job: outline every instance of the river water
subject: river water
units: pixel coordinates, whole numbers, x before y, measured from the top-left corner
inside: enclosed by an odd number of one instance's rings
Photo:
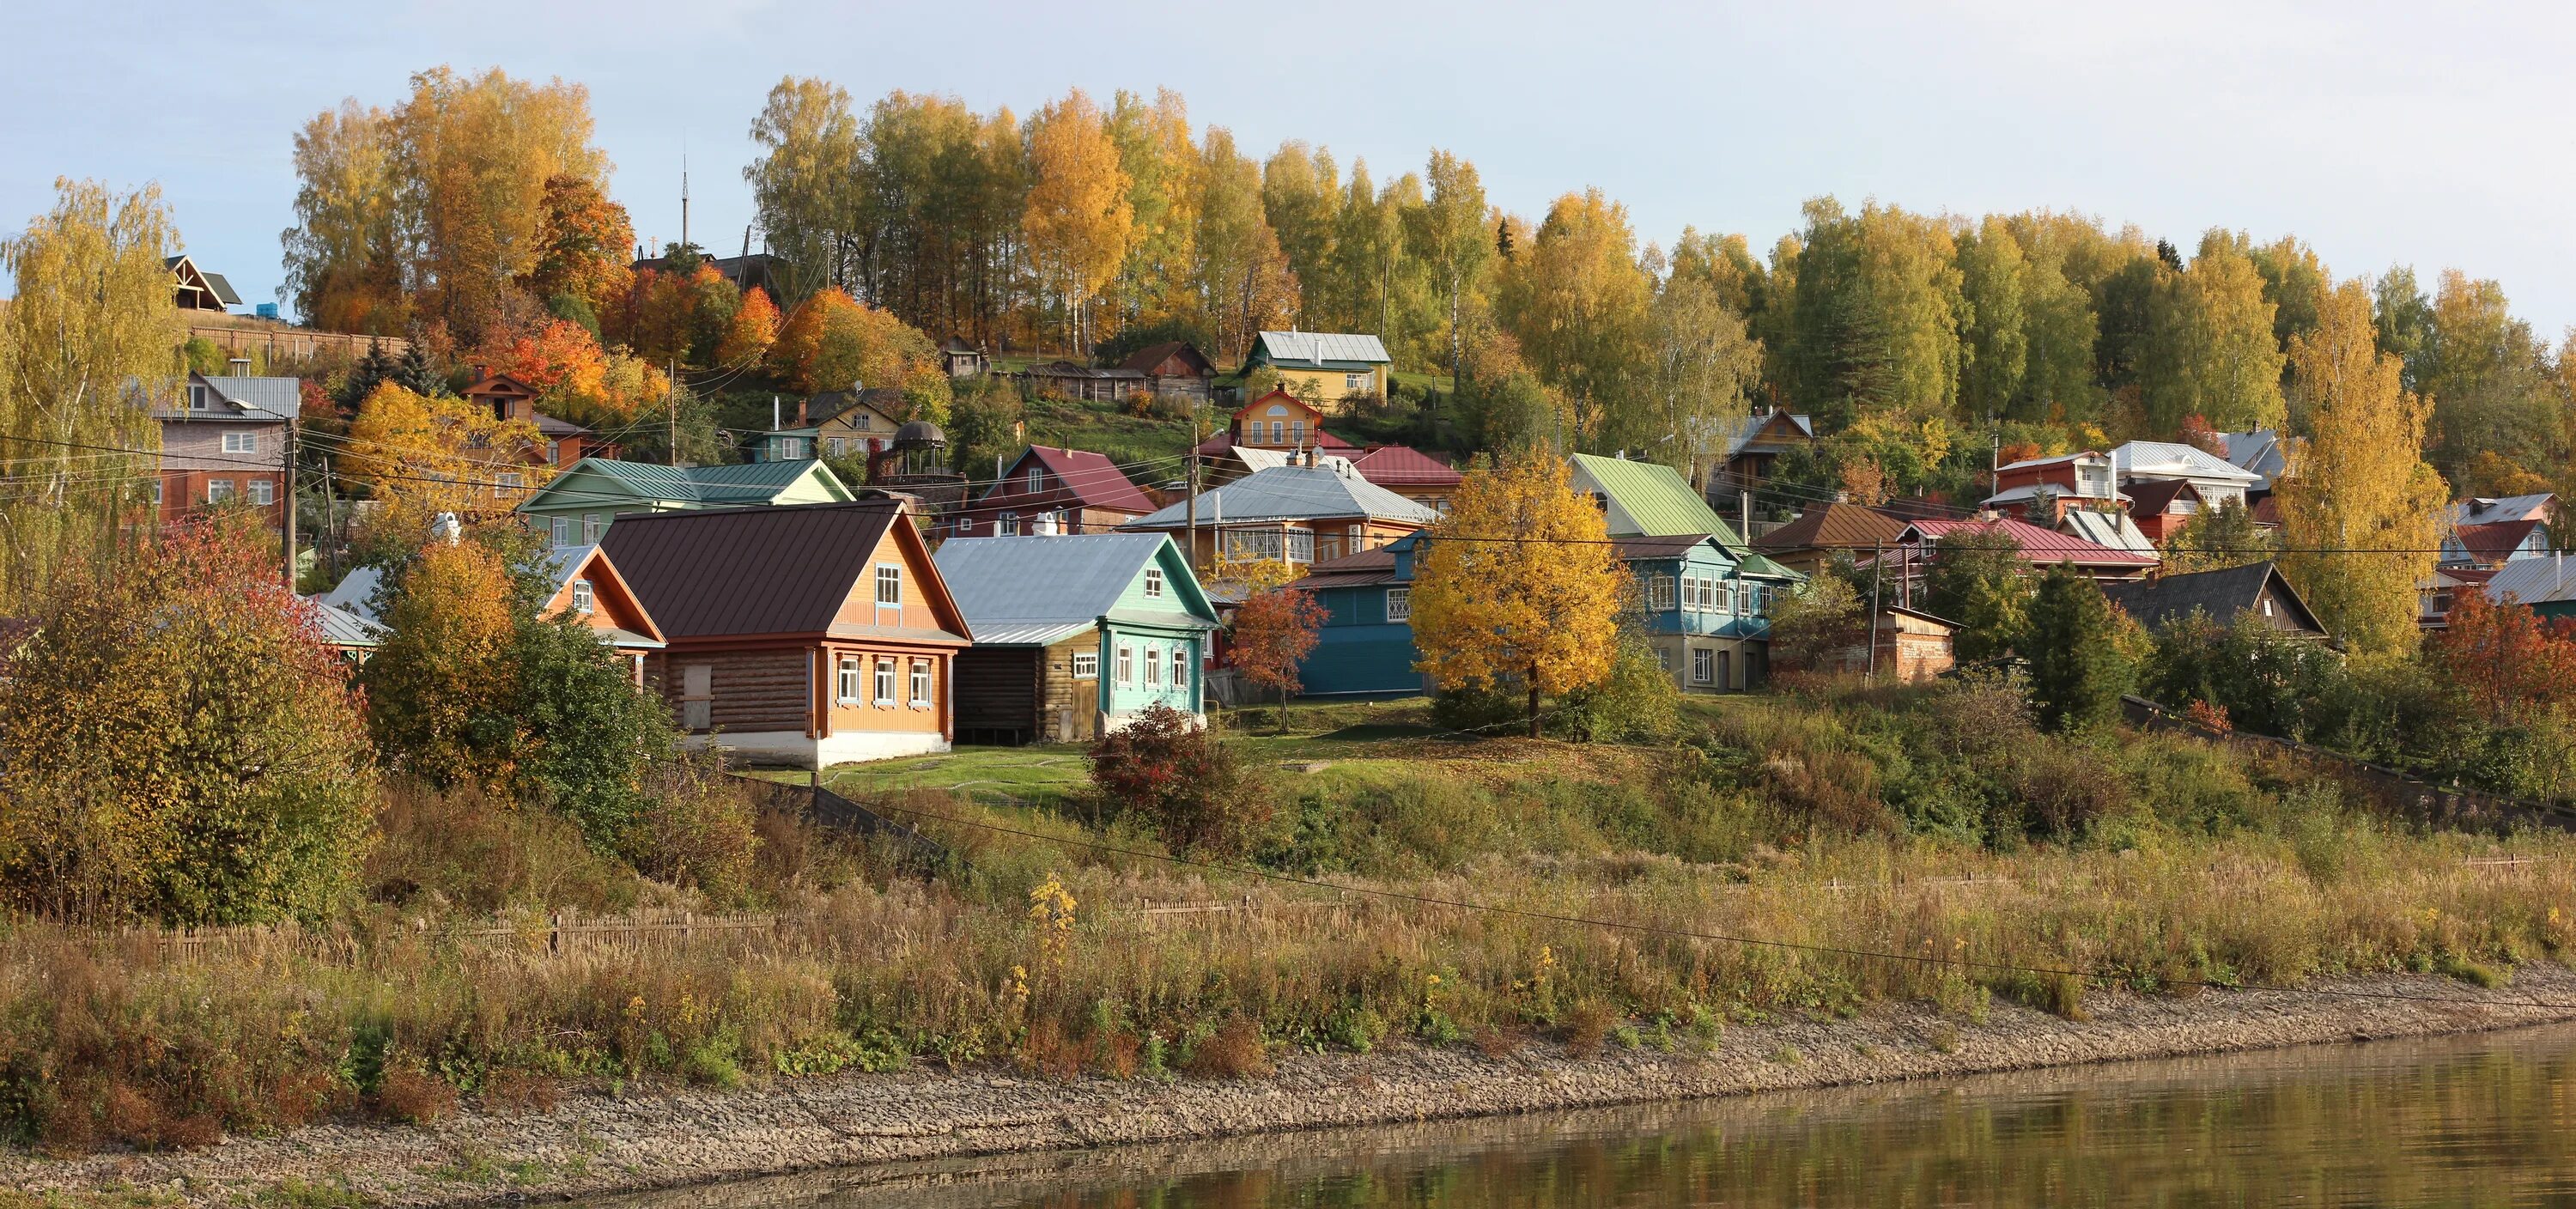
[[[744,1209],[867,1209],[896,1204],[944,1209],[1255,1209],[1259,1207],[1477,1209],[1547,1206],[2576,1206],[2576,1028],[2554,1028],[2437,1040],[2320,1047],[1628,1108],[944,1163],[848,1173],[818,1199],[814,1182],[765,1195],[756,1184],[718,1202]]]

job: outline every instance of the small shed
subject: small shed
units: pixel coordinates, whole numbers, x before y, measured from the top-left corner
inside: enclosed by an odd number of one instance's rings
[[[1145,347],[1125,358],[1114,368],[1141,374],[1143,389],[1157,396],[1177,397],[1203,401],[1210,398],[1216,371],[1214,363],[1195,346],[1185,341],[1171,341]]]
[[[977,376],[987,372],[990,367],[989,357],[980,346],[961,335],[953,335],[944,342],[939,351],[943,369],[952,378]]]
[[[1885,606],[1877,615],[1868,652],[1854,644],[1832,654],[1832,670],[1854,673],[1867,671],[1901,681],[1927,680],[1951,669],[1955,664],[1954,639],[1958,624],[1908,606]]]

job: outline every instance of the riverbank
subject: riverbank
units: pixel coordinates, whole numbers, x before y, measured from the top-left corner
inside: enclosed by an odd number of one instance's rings
[[[2305,990],[2216,992],[2186,999],[2094,993],[2080,1022],[1998,1001],[1976,1022],[1916,1005],[1865,1008],[1852,1017],[1729,1027],[1707,1053],[1613,1048],[1583,1059],[1550,1042],[1495,1056],[1467,1046],[1386,1045],[1370,1053],[1282,1054],[1273,1077],[1254,1080],[1048,1080],[981,1070],[776,1079],[731,1093],[687,1088],[575,1092],[548,1110],[505,1115],[472,1112],[424,1126],[327,1124],[180,1153],[95,1155],[60,1162],[13,1150],[0,1159],[0,1188],[102,1199],[238,1204],[437,1206],[509,1199],[602,1196],[765,1177],[762,1200],[784,1201],[841,1188],[923,1189],[942,1180],[932,1160],[1231,1137],[1271,1132],[1578,1108],[2288,1046],[2460,1033],[2576,1019],[2576,970],[2533,964],[2492,990],[2437,976],[2318,979]]]

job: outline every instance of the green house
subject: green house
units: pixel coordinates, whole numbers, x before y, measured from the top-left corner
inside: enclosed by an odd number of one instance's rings
[[[1592,497],[1603,509],[1611,537],[1713,536],[1728,549],[1742,548],[1743,541],[1676,469],[1663,464],[1597,455],[1570,454],[1571,487]]]
[[[1083,534],[948,539],[934,555],[941,579],[966,619],[975,643],[956,660],[955,723],[961,742],[1081,741],[1118,729],[1152,704],[1163,704],[1197,718],[1204,718],[1204,667],[1219,618],[1186,559],[1168,536],[1158,533]]]
[[[616,516],[637,513],[852,501],[854,494],[819,460],[770,461],[731,465],[683,467],[586,457],[547,482],[516,509],[555,546],[595,545]]]

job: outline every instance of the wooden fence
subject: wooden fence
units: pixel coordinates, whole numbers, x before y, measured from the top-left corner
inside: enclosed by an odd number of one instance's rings
[[[451,944],[555,957],[720,945],[773,934],[793,922],[771,914],[715,914],[651,909],[614,916],[586,916],[568,909],[541,916],[506,917],[460,926],[434,926],[417,919],[406,926],[361,930],[345,927],[309,928],[294,924],[172,929],[139,927],[88,930],[85,935],[94,947],[177,960],[253,961],[263,955],[292,956],[353,964],[363,952],[410,944]]]
[[[241,356],[256,350],[264,352],[272,363],[280,358],[309,359],[329,352],[354,359],[364,357],[370,347],[380,347],[387,356],[400,356],[410,349],[410,340],[399,337],[381,337],[322,331],[283,323],[253,322],[237,324],[188,323],[187,337],[204,339],[224,349],[228,355]]]
[[[2360,789],[2391,814],[2428,823],[2497,832],[2528,826],[2576,832],[2576,811],[2568,805],[2427,782],[2408,774],[2323,747],[2265,735],[2235,731],[2218,731],[2199,725],[2144,698],[2128,694],[2122,701],[2125,718],[2140,729],[2188,735],[2246,751],[2273,755]]]

